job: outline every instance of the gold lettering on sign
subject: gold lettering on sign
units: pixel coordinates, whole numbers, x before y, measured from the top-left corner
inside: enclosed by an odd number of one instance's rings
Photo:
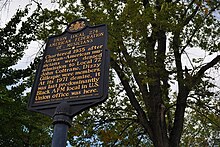
[[[77,98],[91,96],[97,96],[100,92],[101,72],[103,53],[103,49],[104,45],[102,43],[94,45],[94,42],[99,38],[104,36],[104,32],[97,29],[92,29],[86,33],[84,32],[77,33],[66,36],[61,36],[53,38],[49,41],[48,50],[55,50],[53,54],[49,54],[45,56],[42,69],[40,75],[36,94],[35,101],[37,103],[51,101],[66,99]]]

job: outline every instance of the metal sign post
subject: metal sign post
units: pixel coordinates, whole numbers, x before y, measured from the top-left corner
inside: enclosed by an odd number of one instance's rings
[[[67,139],[67,135],[69,127],[71,126],[72,118],[70,114],[71,114],[71,109],[69,104],[65,102],[63,102],[57,106],[53,120],[54,128],[54,130],[52,142],[52,147],[65,147],[66,145]]]

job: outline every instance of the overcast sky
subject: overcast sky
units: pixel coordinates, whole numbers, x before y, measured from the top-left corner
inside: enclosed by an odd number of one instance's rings
[[[29,6],[30,8],[30,10],[34,10],[36,7],[36,3],[30,0],[0,0],[0,27],[4,27],[4,26],[11,18],[15,13],[17,9],[23,9],[28,4],[33,4]],[[13,68],[23,69],[27,67],[33,60],[41,47],[41,44],[40,44],[36,42],[32,42],[28,47],[28,48],[29,49],[25,50],[25,54],[23,58],[19,61],[17,65],[13,66]],[[52,9],[56,8],[57,5],[53,3],[50,3],[50,0],[38,0],[38,2],[42,3],[42,7],[44,8],[46,7],[50,9]]]

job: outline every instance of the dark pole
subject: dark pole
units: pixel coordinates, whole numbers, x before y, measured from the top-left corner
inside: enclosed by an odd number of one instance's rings
[[[54,130],[52,142],[52,147],[66,147],[67,139],[68,128],[71,126],[72,118],[70,115],[71,113],[70,105],[66,102],[61,102],[57,107],[53,118]]]

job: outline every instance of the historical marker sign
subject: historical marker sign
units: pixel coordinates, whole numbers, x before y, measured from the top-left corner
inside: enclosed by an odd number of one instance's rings
[[[29,109],[52,116],[54,113],[56,107],[60,102],[65,101],[71,105],[72,109],[72,115],[74,115],[81,111],[98,103],[102,102],[107,98],[108,84],[109,52],[107,48],[107,29],[106,25],[93,26],[89,26],[86,20],[80,19],[71,23],[62,35],[53,36],[49,37],[43,57],[35,78],[34,84],[32,88],[31,97],[29,103]]]

